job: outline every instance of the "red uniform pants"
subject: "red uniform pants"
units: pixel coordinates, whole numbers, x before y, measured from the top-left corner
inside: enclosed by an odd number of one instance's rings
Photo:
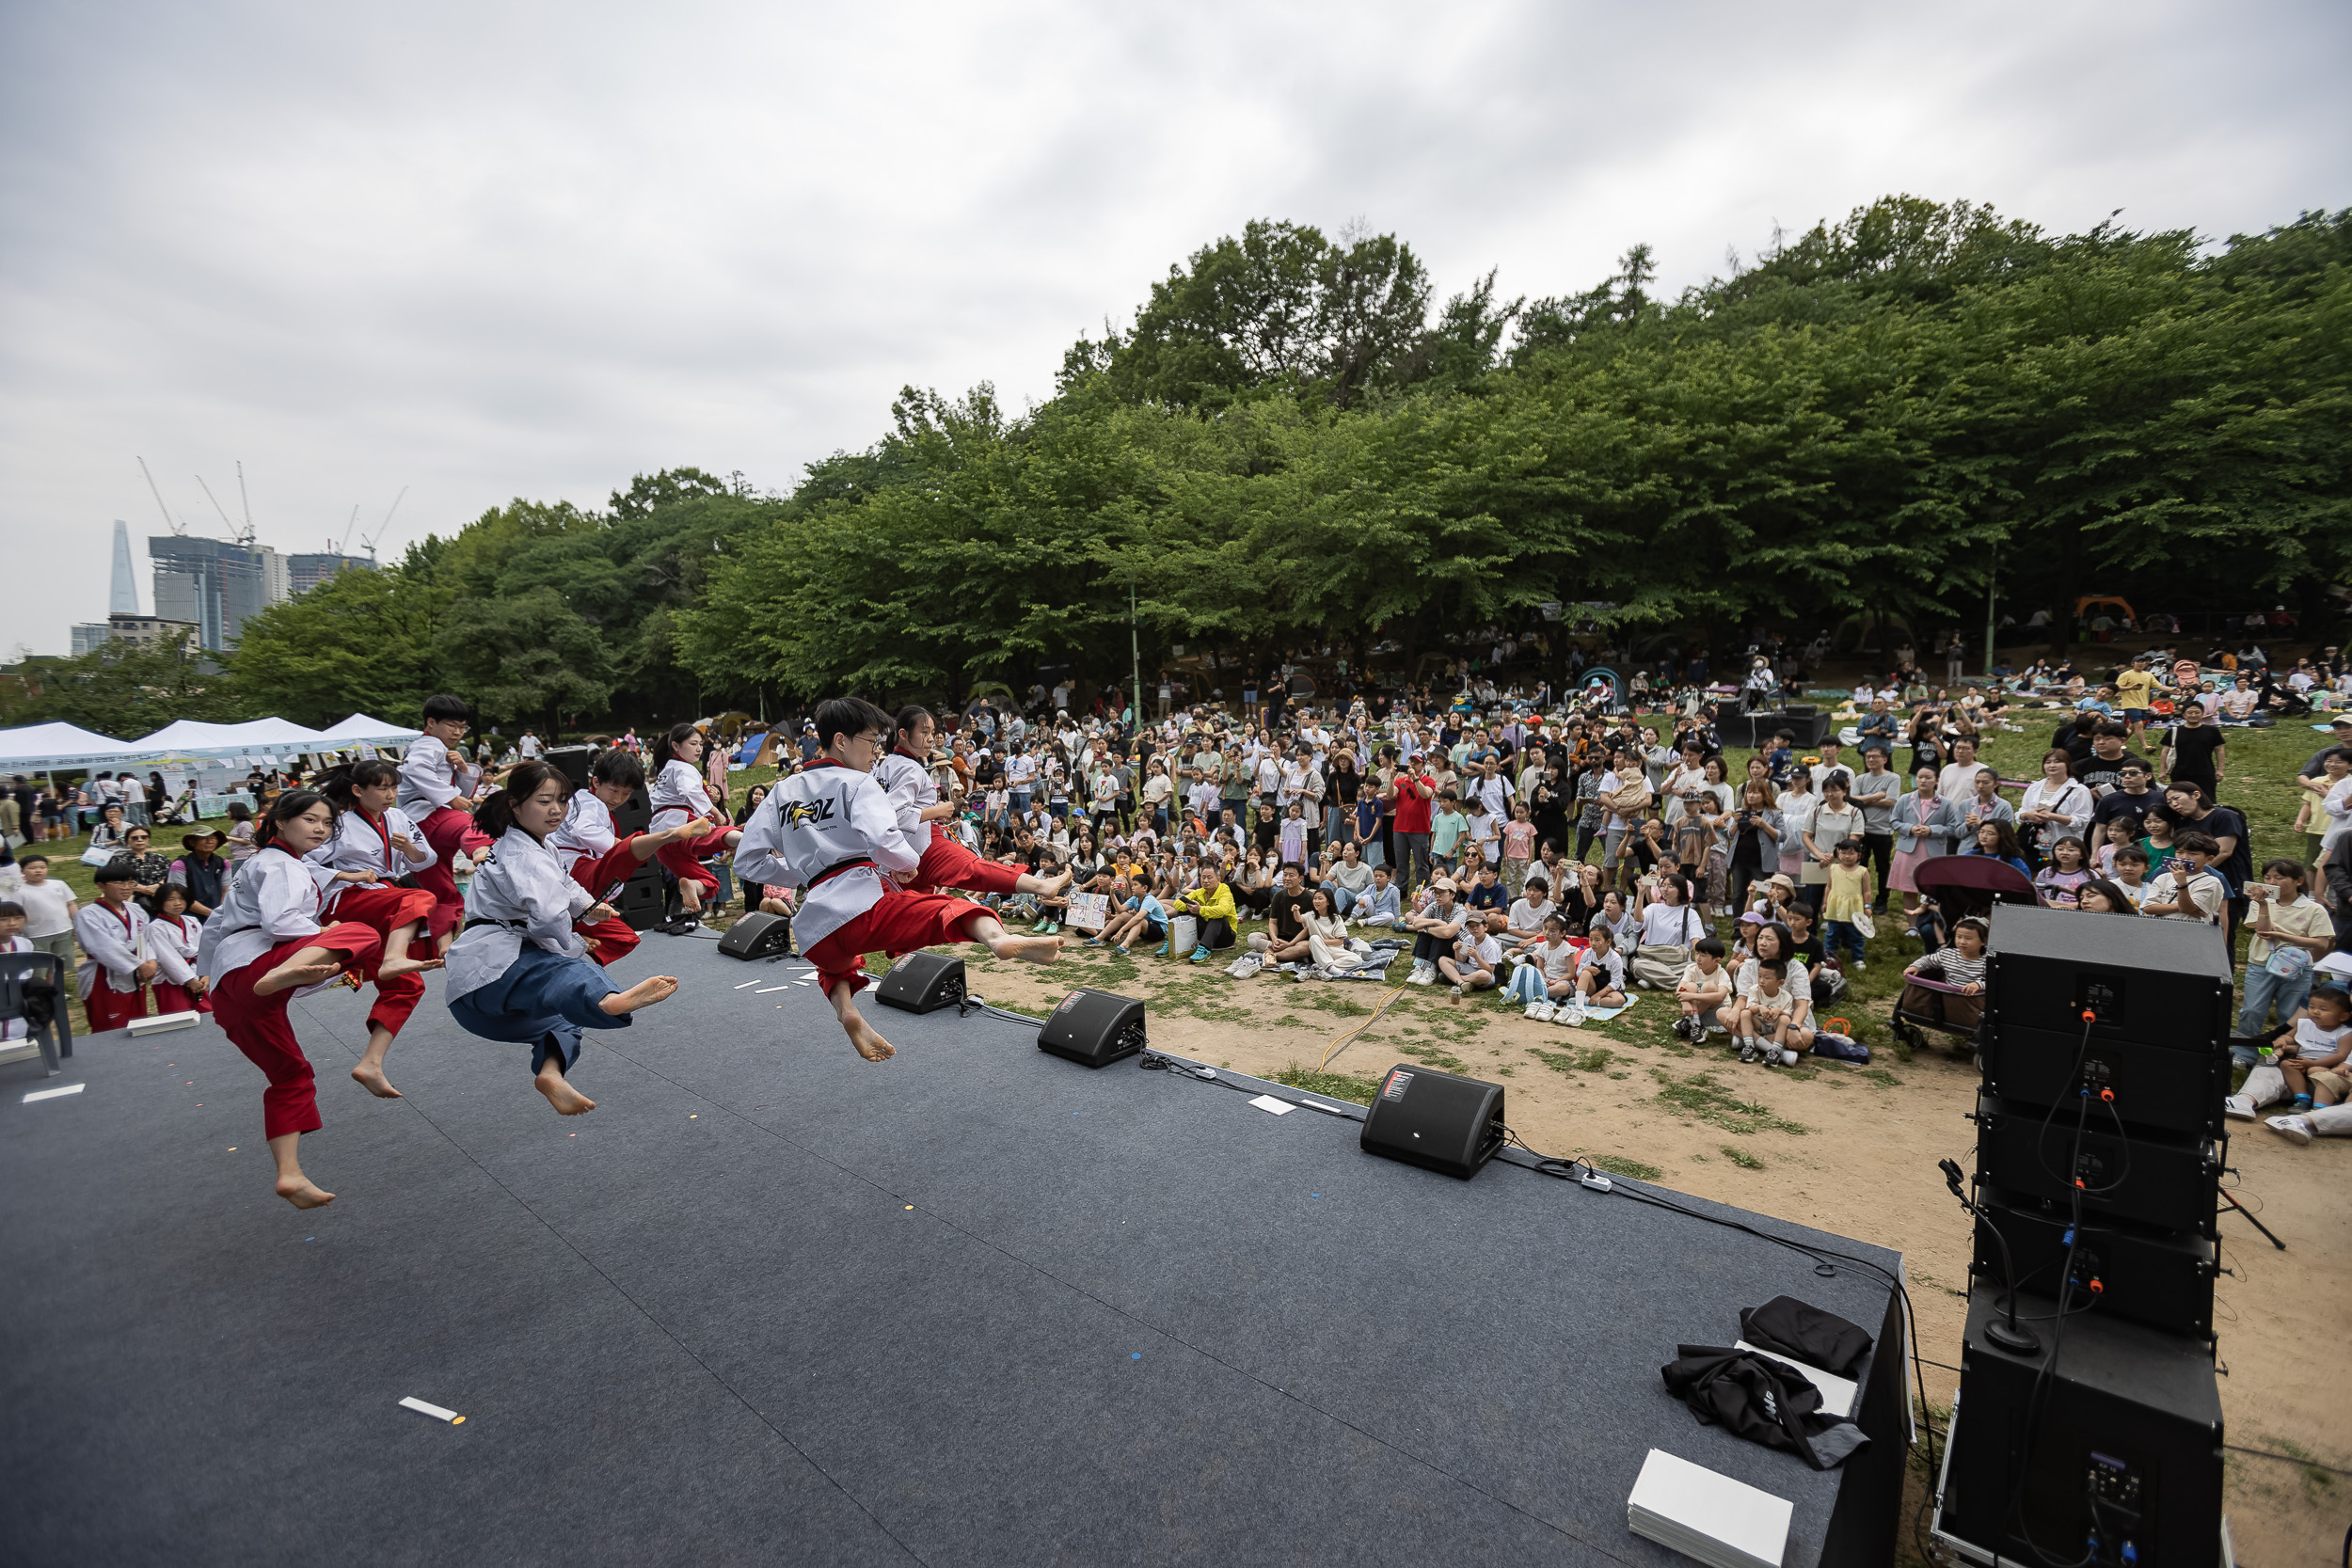
[[[601,856],[582,856],[573,862],[571,871],[574,879],[598,901],[605,901],[612,890],[627,881],[642,863],[631,850],[638,835],[630,835]],[[607,966],[634,951],[640,943],[640,934],[616,914],[595,922],[575,922],[574,929],[587,942],[588,956],[598,964]]]
[[[384,958],[408,957],[407,944],[395,954],[390,947],[392,933],[414,921],[428,926],[437,904],[435,895],[426,890],[377,884],[342,884],[342,891],[335,897],[328,919],[363,925],[375,933],[383,948],[360,967],[363,977],[376,986],[377,998],[367,1018],[370,1024],[396,1037],[425,993],[422,974],[408,973],[387,982],[377,978],[376,972]]]
[[[933,891],[944,888],[1006,895],[1013,893],[1025,868],[983,860],[960,841],[935,829],[930,845],[924,852],[910,891]]]
[[[313,1071],[287,1018],[287,1001],[295,993],[291,990],[258,998],[251,993],[254,983],[306,945],[342,951],[348,966],[372,970],[380,958],[380,941],[367,926],[340,922],[310,937],[290,939],[215,982],[215,1018],[233,1044],[266,1076],[269,1085],[263,1096],[265,1138],[317,1131],[323,1124],[316,1108]]]
[[[184,986],[158,980],[152,986],[155,1006],[159,1015],[191,1010],[207,1015],[213,1010],[209,995],[199,996],[192,993]]]
[[[454,927],[462,914],[464,903],[450,868],[451,858],[461,849],[469,853],[492,842],[475,827],[471,817],[453,808],[442,807],[430,814],[419,826],[435,856],[434,863],[414,873],[419,887],[432,895],[434,902],[428,932],[436,941]]]
[[[149,1016],[149,993],[145,984],[129,993],[115,991],[103,973],[97,977],[93,988],[85,1004],[89,1032],[95,1034],[124,1027],[133,1020]]]
[[[914,950],[970,939],[967,927],[975,916],[989,916],[989,911],[972,901],[931,893],[913,893],[885,880],[883,895],[876,904],[806,950],[803,956],[818,968],[820,987],[829,997],[837,984],[864,974],[864,953],[880,950],[894,958]]]
[[[716,895],[719,889],[718,879],[700,863],[702,860],[722,852],[725,847],[720,837],[732,829],[709,823],[706,820],[698,824],[703,830],[696,837],[666,843],[658,850],[656,859],[682,881],[692,881],[702,889],[706,896]]]

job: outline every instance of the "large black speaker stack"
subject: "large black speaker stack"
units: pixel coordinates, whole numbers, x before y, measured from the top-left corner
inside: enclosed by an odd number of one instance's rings
[[[2218,929],[2201,925],[2005,905],[1994,913],[1979,1101],[1971,1307],[1935,1533],[1977,1562],[2152,1568],[2216,1562],[2221,1551],[2221,1430],[2212,1324],[2219,1179],[2225,1153],[2233,972]]]

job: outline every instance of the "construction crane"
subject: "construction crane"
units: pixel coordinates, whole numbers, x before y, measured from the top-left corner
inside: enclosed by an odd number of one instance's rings
[[[403,486],[382,522],[372,534],[363,539],[362,543],[372,564],[375,562],[377,543],[383,536],[399,506],[405,499],[408,486]]]
[[[244,520],[244,529],[242,534],[236,536],[236,542],[243,547],[249,549],[253,546],[256,534],[250,513],[249,499],[241,460],[236,460],[235,464],[238,479]]]
[[[186,531],[185,525],[175,518],[165,504],[150,470],[142,456],[135,459],[171,534],[176,537],[184,535]]]
[[[356,502],[347,528],[340,542],[330,541],[330,552],[340,556],[345,553],[352,535],[356,529],[360,508]]]
[[[225,529],[233,541],[237,538],[236,527],[218,500],[210,490],[209,485],[200,474],[197,474],[198,482],[222,519]]]

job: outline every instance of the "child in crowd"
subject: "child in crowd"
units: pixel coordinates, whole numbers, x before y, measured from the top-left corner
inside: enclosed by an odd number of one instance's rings
[[[1359,925],[1369,927],[1390,927],[1398,925],[1403,917],[1399,890],[1393,885],[1390,867],[1384,863],[1372,868],[1372,886],[1352,905],[1350,912]]]
[[[1450,787],[1443,790],[1438,797],[1438,808],[1432,819],[1431,855],[1441,873],[1450,876],[1454,868],[1454,856],[1468,828],[1468,818],[1462,811],[1458,793]]]
[[[1474,908],[1467,911],[1452,953],[1438,959],[1438,974],[1451,984],[1451,997],[1457,1000],[1467,991],[1495,987],[1502,958],[1501,944],[1487,932],[1487,918],[1485,911]]]
[[[1788,962],[1776,958],[1760,960],[1756,988],[1740,1014],[1747,1034],[1742,1057],[1747,1059],[1747,1047],[1756,1047],[1756,1058],[1767,1065],[1793,1066],[1802,1053],[1810,1048],[1814,1034],[1804,1022],[1805,1010],[1788,984]]]
[[[1283,863],[1304,864],[1307,857],[1308,825],[1305,818],[1303,802],[1294,800],[1280,824],[1279,840],[1280,859]]]
[[[2085,847],[2079,839],[2066,836],[2050,845],[2050,862],[2034,878],[2035,885],[2042,891],[2045,903],[2054,908],[2075,910],[2079,905],[2079,890],[2093,878],[2085,859]]]
[[[1526,801],[1517,801],[1512,807],[1512,821],[1502,832],[1502,879],[1507,892],[1516,898],[1527,884],[1536,847],[1535,830]]]
[[[2143,909],[2148,890],[2149,855],[2136,843],[2127,843],[2117,847],[2112,855],[2113,872],[2110,879],[2131,898],[2135,909]]]
[[[84,1002],[89,1031],[94,1034],[126,1026],[133,1020],[149,1016],[148,986],[163,967],[148,942],[148,912],[132,899],[136,875],[129,860],[115,860],[99,868],[92,877],[99,898],[78,911],[73,927],[85,957],[77,974],[79,995]]]
[[[1836,961],[1843,950],[1851,953],[1851,960],[1842,966],[1857,973],[1866,968],[1864,940],[1855,919],[1869,909],[1876,891],[1874,872],[1862,863],[1863,843],[1849,837],[1836,847],[1834,864],[1827,868],[1823,913],[1823,929],[1827,957]]]
[[[2140,905],[2142,914],[2218,926],[2228,896],[2228,886],[2221,877],[2208,869],[2210,861],[2218,857],[2218,843],[2209,834],[2192,830],[2177,836],[2170,863],[2155,877]]]
[[[1597,919],[1590,929],[1588,945],[1580,961],[1576,986],[1585,1006],[1598,1008],[1620,1007],[1626,1005],[1624,958],[1617,950],[1616,933],[1605,919]]]
[[[1543,942],[1546,921],[1556,910],[1549,896],[1549,882],[1539,874],[1531,874],[1524,880],[1522,895],[1511,906],[1502,941],[1514,952],[1523,952]]]
[[[208,1014],[213,1009],[205,995],[208,984],[195,967],[203,924],[189,912],[188,890],[177,882],[167,882],[144,903],[150,913],[149,937],[159,966],[152,990],[159,1014],[190,1011]]]
[[[2239,1092],[2225,1101],[2225,1113],[2234,1119],[2253,1119],[2264,1107],[2283,1099],[2292,1101],[2286,1113],[2267,1118],[2266,1126],[2294,1142],[2308,1143],[2315,1135],[2352,1136],[2352,993],[2341,983],[2328,983],[2315,989],[2291,1026],[2275,1037],[2279,1061],[2258,1065],[2249,1071]]]
[[[1692,944],[1692,958],[1677,988],[1677,1001],[1682,1014],[1674,1026],[1676,1034],[1694,1043],[1701,1043],[1709,1033],[1724,1032],[1726,1027],[1721,1021],[1720,1010],[1731,995],[1731,976],[1724,965],[1724,948],[1720,939],[1708,934]]]

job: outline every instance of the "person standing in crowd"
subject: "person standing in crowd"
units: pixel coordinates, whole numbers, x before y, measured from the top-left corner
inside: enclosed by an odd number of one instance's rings
[[[76,961],[74,933],[78,906],[71,886],[52,875],[48,856],[31,853],[18,862],[24,883],[8,895],[24,910],[25,925],[24,934],[34,948],[63,959],[71,966]]]

